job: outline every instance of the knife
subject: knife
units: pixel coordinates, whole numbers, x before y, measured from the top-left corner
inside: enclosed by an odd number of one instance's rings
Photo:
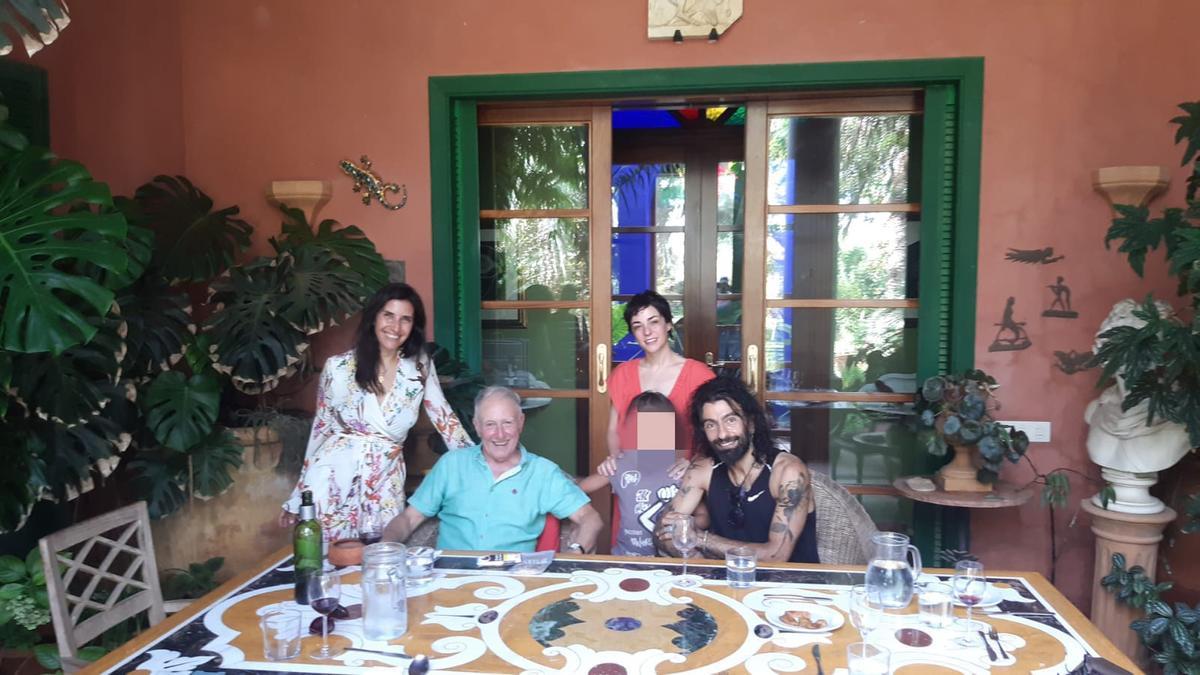
[[[977,632],[984,644],[990,661],[994,662],[998,660],[998,658],[994,650],[988,641],[984,632],[981,630]]]
[[[817,675],[824,675],[819,646],[820,645],[814,644],[812,650],[812,654],[814,658],[815,662],[817,666]]]
[[[355,651],[383,655],[405,659],[411,659],[415,657],[404,653],[398,652],[379,650],[351,647],[346,647],[345,651]]]

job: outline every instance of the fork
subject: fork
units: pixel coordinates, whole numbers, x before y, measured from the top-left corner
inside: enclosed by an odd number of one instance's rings
[[[1003,646],[995,627],[991,626],[989,629],[989,636],[997,645],[1003,658],[1007,660],[1009,656]]]

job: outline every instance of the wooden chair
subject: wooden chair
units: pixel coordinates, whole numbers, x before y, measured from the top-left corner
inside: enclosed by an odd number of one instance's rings
[[[822,564],[839,564],[862,565],[867,563],[873,552],[871,537],[879,531],[861,504],[842,486],[823,473],[811,471],[812,486],[817,516],[817,543],[819,559]]]
[[[144,611],[148,612],[150,626],[159,623],[165,616],[146,504],[138,502],[77,524],[42,538],[39,542],[56,639],[64,672],[73,672],[87,664],[78,657],[80,647],[115,625]]]

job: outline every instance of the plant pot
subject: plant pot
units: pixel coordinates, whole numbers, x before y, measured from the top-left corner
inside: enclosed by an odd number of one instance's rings
[[[291,530],[278,527],[276,520],[282,504],[289,496],[299,476],[283,474],[275,469],[281,454],[281,444],[276,433],[268,427],[247,427],[232,430],[244,448],[242,466],[235,472],[233,485],[225,492],[207,500],[191,499],[176,513],[152,522],[152,531],[159,570],[188,568],[188,564],[219,556],[226,558],[219,575],[221,581],[253,567],[263,556],[291,542]]]
[[[992,484],[981,483],[977,480],[978,450],[977,446],[953,446],[953,458],[950,463],[942,467],[935,476],[935,481],[943,491],[952,492],[991,492],[993,488]]]

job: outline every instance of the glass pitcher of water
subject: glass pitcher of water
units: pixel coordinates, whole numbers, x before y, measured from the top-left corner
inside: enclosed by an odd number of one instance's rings
[[[914,587],[914,581],[921,571],[921,558],[919,550],[909,542],[909,538],[902,534],[890,532],[883,532],[873,535],[872,540],[875,550],[867,568],[865,582],[868,593],[873,600],[888,608],[903,608],[908,606],[912,598]],[[910,553],[912,561],[910,566]]]
[[[364,636],[369,640],[389,640],[401,637],[407,631],[407,602],[405,582],[406,558],[407,552],[403,544],[387,542],[369,545],[364,548],[361,580],[363,607]]]

